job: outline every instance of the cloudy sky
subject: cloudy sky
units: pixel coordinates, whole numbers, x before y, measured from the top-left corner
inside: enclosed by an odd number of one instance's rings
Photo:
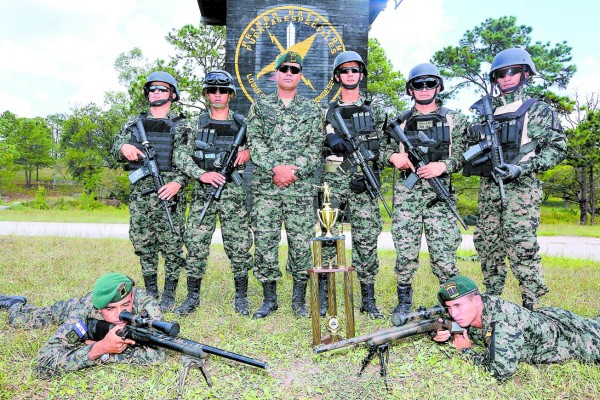
[[[4,56],[0,59],[0,113],[7,109],[21,117],[45,116],[91,102],[103,105],[103,93],[108,90],[121,90],[113,65],[117,55],[139,46],[148,59],[166,58],[174,52],[164,38],[172,29],[188,24],[198,24],[200,15],[196,0],[159,1],[155,0],[106,0],[98,2],[75,0],[13,0],[3,3],[0,15],[0,47]],[[433,53],[449,45],[456,45],[464,32],[477,26],[487,18],[515,15],[518,23],[533,27],[532,39],[555,43],[565,40],[573,47],[573,61],[579,70],[572,80],[568,93],[600,93],[600,32],[596,18],[600,13],[600,3],[580,0],[550,6],[551,2],[540,0],[507,0],[483,3],[475,8],[470,0],[404,0],[396,10],[392,0],[372,26],[370,36],[378,38],[396,69],[406,76],[414,64],[429,61]]]

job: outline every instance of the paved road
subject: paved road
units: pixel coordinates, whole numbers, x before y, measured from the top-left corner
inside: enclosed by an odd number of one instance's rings
[[[0,235],[81,237],[92,238],[128,238],[129,224],[66,223],[23,222],[0,221]],[[544,237],[540,236],[538,240],[540,244],[542,254],[575,258],[591,259],[600,261],[600,239],[596,238],[565,236]],[[379,249],[394,249],[390,232],[385,232],[380,235],[378,245]],[[472,235],[464,235],[460,248],[474,250]],[[221,232],[217,230],[213,238],[213,243],[222,243]],[[347,248],[351,248],[351,235],[347,233]],[[427,252],[427,247],[423,243],[422,250]],[[285,243],[285,234],[281,242]]]

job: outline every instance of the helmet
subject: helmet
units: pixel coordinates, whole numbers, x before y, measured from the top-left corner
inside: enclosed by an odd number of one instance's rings
[[[358,62],[362,69],[363,74],[366,76],[367,74],[367,69],[365,64],[361,56],[357,52],[353,51],[344,51],[335,57],[333,68],[332,75],[335,76],[338,68],[342,64],[353,61]]]
[[[172,102],[176,102],[180,99],[180,95],[176,80],[174,79],[172,75],[166,72],[162,71],[157,71],[150,73],[147,78],[144,87],[144,94],[148,99],[148,88],[151,82],[164,82],[170,84],[174,89],[176,95]]]
[[[519,48],[511,48],[499,52],[493,59],[489,76],[492,83],[496,82],[496,78],[494,72],[500,69],[514,65],[521,65],[529,71],[530,75],[536,75],[538,73],[529,53],[525,49]]]
[[[443,79],[437,67],[430,63],[423,63],[417,65],[410,70],[408,78],[406,82],[406,94],[410,96],[409,90],[411,82],[416,78],[430,76],[439,79],[440,83],[440,91],[441,93],[444,89]]]
[[[223,70],[212,70],[206,74],[204,80],[202,88],[203,93],[207,88],[219,87],[220,88],[227,88],[231,90],[235,96],[236,92],[236,88],[233,82],[233,78],[231,74]]]

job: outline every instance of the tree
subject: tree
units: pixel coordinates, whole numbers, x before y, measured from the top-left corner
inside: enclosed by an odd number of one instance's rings
[[[516,47],[523,47],[530,53],[539,73],[527,88],[528,93],[535,97],[543,97],[548,102],[564,113],[571,111],[573,103],[566,97],[557,95],[549,90],[553,85],[564,90],[576,71],[576,66],[571,64],[571,47],[564,41],[553,45],[549,42],[539,42],[531,43],[530,35],[533,28],[523,25],[517,25],[516,18],[511,16],[497,19],[489,18],[472,30],[466,32],[460,40],[458,46],[449,46],[435,53],[433,57],[433,63],[438,66],[443,76],[447,77],[453,88],[443,94],[449,97],[455,96],[462,89],[474,86],[478,92],[491,93],[491,85],[489,81],[489,68],[495,55],[505,49]]]
[[[51,156],[52,144],[52,131],[44,119],[39,118],[17,118],[13,126],[13,130],[9,132],[6,140],[8,145],[12,145],[15,152],[14,163],[24,168],[26,179],[26,186],[31,187],[33,169],[38,169],[45,166],[51,165],[53,160]]]
[[[9,141],[7,140],[10,133],[16,130],[17,119],[16,115],[8,111],[6,111],[0,115],[0,197],[3,191],[10,185],[15,174],[15,160],[17,153],[17,146]]]
[[[401,98],[404,94],[406,81],[400,72],[393,70],[393,66],[377,39],[368,39],[368,85],[367,92],[375,98],[380,98],[388,108],[389,114],[393,116],[399,114],[403,110],[407,108],[407,102]]]

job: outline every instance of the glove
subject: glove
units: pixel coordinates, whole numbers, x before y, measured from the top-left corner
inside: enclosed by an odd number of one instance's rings
[[[327,146],[335,153],[338,154],[348,154],[353,152],[353,149],[350,143],[344,139],[341,135],[333,133],[326,135]]]
[[[367,189],[366,182],[364,176],[361,175],[361,176],[353,178],[349,183],[349,185],[350,189],[353,193],[358,194],[364,193]]]
[[[509,183],[517,179],[521,175],[522,171],[522,167],[518,165],[512,164],[508,164],[504,163],[496,167],[496,171],[500,176],[504,183]]]

